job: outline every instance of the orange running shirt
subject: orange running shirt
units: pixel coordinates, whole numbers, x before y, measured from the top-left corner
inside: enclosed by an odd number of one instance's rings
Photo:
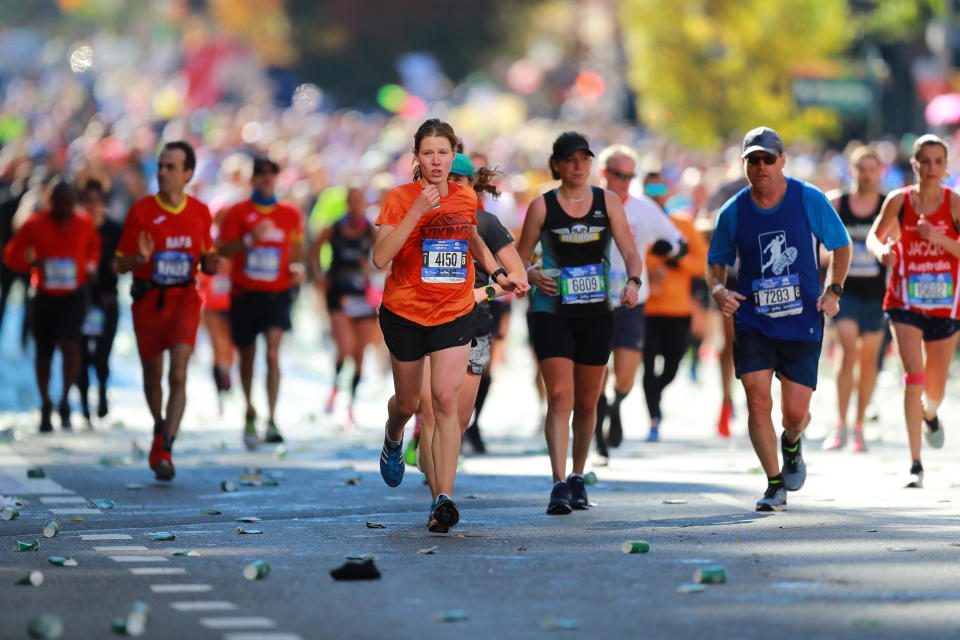
[[[434,326],[449,322],[470,312],[475,304],[473,295],[474,267],[468,244],[476,225],[477,196],[472,188],[449,183],[448,195],[440,199],[440,207],[423,215],[417,225],[393,259],[384,289],[383,304],[391,311],[412,322],[425,326]],[[395,226],[400,223],[423,189],[418,181],[399,186],[390,191],[385,198],[376,224]]]
[[[274,292],[284,291],[292,287],[289,269],[291,246],[303,240],[303,224],[301,212],[291,204],[283,201],[271,206],[256,205],[250,198],[234,205],[227,213],[220,230],[219,242],[228,243],[241,239],[263,220],[269,220],[273,227],[266,236],[237,254],[231,259],[231,278],[235,295],[243,290]]]
[[[161,203],[158,196],[147,196],[134,203],[129,210],[117,250],[117,256],[134,255],[138,252],[138,239],[140,231],[147,231],[153,238],[155,245],[152,259],[132,272],[135,277],[153,281],[157,284],[166,285],[182,283],[193,279],[198,269],[201,256],[214,250],[211,235],[212,218],[207,206],[195,198],[186,195],[179,208],[174,209]]]
[[[678,263],[676,267],[667,266],[662,281],[651,284],[649,297],[644,306],[644,313],[648,316],[684,317],[692,315],[692,296],[691,287],[693,277],[703,277],[706,267],[707,245],[703,236],[696,228],[693,221],[686,214],[672,214],[669,219],[678,228],[688,245],[689,251]],[[664,265],[667,259],[648,253],[647,262],[648,273]]]
[[[74,213],[63,223],[56,222],[47,210],[33,214],[14,235],[5,248],[3,259],[6,265],[14,271],[24,273],[32,270],[39,292],[51,296],[65,296],[75,291],[84,284],[90,272],[95,272],[98,265],[101,243],[99,233],[87,216]],[[31,269],[26,254],[29,248],[34,252],[34,259],[41,264],[36,268]]]

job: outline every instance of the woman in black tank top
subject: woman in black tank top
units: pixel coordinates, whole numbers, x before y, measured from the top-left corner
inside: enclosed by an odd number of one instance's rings
[[[555,140],[549,164],[554,178],[562,181],[558,188],[534,200],[528,209],[517,251],[528,268],[531,283],[537,287],[533,300],[532,340],[547,390],[547,412],[545,430],[554,483],[546,512],[559,516],[589,505],[582,475],[596,424],[596,407],[612,345],[613,324],[610,297],[618,294],[624,307],[637,305],[642,264],[617,195],[589,185],[593,154],[586,139],[580,133],[566,132]],[[624,291],[609,291],[609,246],[613,238],[622,254],[630,277]],[[573,473],[566,477],[567,455],[571,415],[573,419]],[[530,266],[533,250],[539,242],[543,253],[542,265]]]
[[[322,232],[311,248],[312,264],[318,276],[319,288],[324,292],[331,325],[331,331],[336,347],[335,375],[325,408],[327,413],[332,413],[338,389],[337,380],[346,359],[351,358],[354,364],[354,371],[350,386],[350,402],[347,409],[348,417],[344,428],[354,427],[353,406],[356,390],[361,378],[363,357],[366,348],[374,339],[376,328],[376,306],[369,298],[370,253],[373,246],[373,227],[365,216],[366,202],[363,189],[351,188],[347,193],[347,214]],[[332,258],[328,271],[323,275],[319,261],[319,254],[323,244],[331,244]]]
[[[886,197],[879,190],[882,165],[878,155],[870,147],[860,147],[850,155],[850,171],[855,187],[851,193],[844,193],[831,200],[851,238],[853,248],[851,264],[844,286],[844,293],[840,311],[832,320],[841,345],[842,356],[837,375],[838,420],[835,432],[824,441],[823,445],[826,450],[838,450],[846,447],[848,411],[854,388],[858,391],[853,436],[853,451],[866,452],[863,430],[864,416],[875,386],[885,327],[882,304],[886,288],[886,269],[867,248],[866,239]],[[855,378],[854,369],[859,368],[859,375]]]

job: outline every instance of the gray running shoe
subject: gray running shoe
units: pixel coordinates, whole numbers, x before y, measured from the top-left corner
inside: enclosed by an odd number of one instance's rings
[[[763,497],[756,502],[756,511],[761,512],[768,512],[786,510],[787,502],[787,496],[785,488],[781,486],[768,485]]]
[[[802,456],[802,438],[795,443],[789,444],[786,439],[785,431],[781,437],[781,448],[783,456],[783,465],[781,471],[784,480],[784,484],[787,491],[796,491],[802,488],[806,479],[806,466]]]
[[[931,420],[924,419],[926,426],[924,433],[927,444],[933,448],[938,449],[942,448],[944,445],[944,431],[938,417],[934,416],[935,417]]]

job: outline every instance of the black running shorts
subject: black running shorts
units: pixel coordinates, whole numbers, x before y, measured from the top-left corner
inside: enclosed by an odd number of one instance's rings
[[[577,364],[601,366],[607,364],[613,345],[614,323],[612,312],[592,316],[572,317],[546,312],[538,311],[533,314],[531,341],[538,360],[543,360],[556,357],[569,359]]]
[[[279,292],[269,292],[247,291],[232,297],[229,312],[232,339],[237,347],[246,347],[253,343],[257,335],[271,328],[278,328],[286,331],[292,328],[290,316],[293,296],[293,289]]]
[[[385,342],[391,354],[398,360],[404,362],[411,362],[419,360],[427,354],[445,349],[472,343],[476,332],[477,316],[477,305],[468,313],[451,321],[433,326],[424,326],[402,317],[381,305],[379,312],[379,321]]]

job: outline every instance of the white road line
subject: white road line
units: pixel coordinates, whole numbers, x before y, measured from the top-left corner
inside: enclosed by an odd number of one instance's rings
[[[83,534],[79,537],[85,541],[96,541],[119,540],[133,540],[132,536],[127,534]]]
[[[4,469],[0,476],[0,483],[4,488],[4,492],[10,495],[67,494],[75,493],[68,490],[49,478],[26,478],[27,469],[34,467],[28,460],[10,451],[8,447],[1,447],[0,452],[0,469]]]
[[[201,618],[199,622],[203,626],[210,629],[245,629],[272,628],[277,625],[273,620],[263,617],[219,617],[215,618]]]
[[[132,545],[130,546],[95,546],[93,550],[104,552],[122,552],[145,551],[149,549],[145,546],[140,546]]]
[[[128,570],[134,575],[185,575],[187,572],[185,568],[167,568],[146,567],[142,568],[132,568]]]
[[[167,557],[155,555],[112,555],[114,556],[109,556],[111,560],[122,563],[135,562],[168,562],[169,560]]]
[[[234,610],[238,607],[234,604],[227,601],[180,601],[170,603],[171,607],[181,612],[202,611]]]
[[[99,509],[81,508],[52,508],[48,511],[56,515],[88,515],[99,514],[103,513]]]
[[[208,592],[212,590],[212,586],[207,584],[156,584],[150,586],[151,591],[158,594],[169,593],[193,593]]]
[[[223,640],[303,640],[301,636],[293,633],[275,632],[256,632],[246,633],[243,632],[239,633],[229,633],[224,635]]]
[[[86,498],[79,496],[42,496],[38,498],[44,504],[66,504],[79,503],[84,504],[87,502]]]

